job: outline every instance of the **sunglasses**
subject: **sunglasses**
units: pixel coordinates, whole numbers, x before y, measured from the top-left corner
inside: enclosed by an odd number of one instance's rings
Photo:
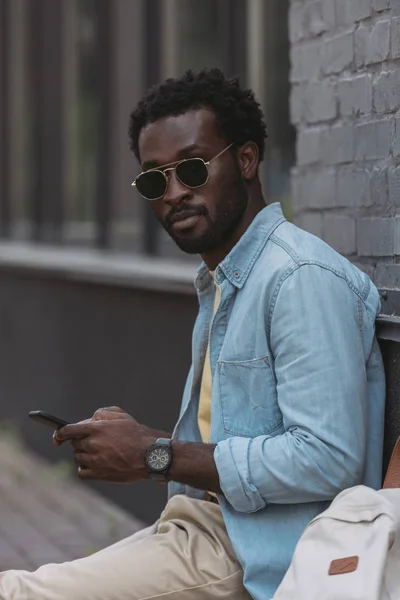
[[[229,149],[234,144],[231,144],[206,163],[202,158],[190,158],[181,160],[174,163],[170,163],[154,169],[150,169],[138,175],[132,184],[137,190],[141,196],[150,201],[157,200],[163,198],[167,190],[168,183],[167,172],[174,170],[177,178],[184,186],[193,189],[203,186],[209,181],[209,172],[208,168],[209,164],[218,158]]]

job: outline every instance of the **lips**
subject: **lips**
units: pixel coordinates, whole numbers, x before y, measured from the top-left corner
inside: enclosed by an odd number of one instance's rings
[[[199,212],[187,211],[183,211],[171,216],[170,221],[171,225],[173,225],[178,222],[180,222],[196,217],[200,216]]]
[[[175,230],[179,230],[180,231],[194,227],[198,221],[201,217],[201,215],[195,214],[191,214],[186,217],[178,218],[180,219],[175,219],[172,224],[172,228]]]
[[[171,216],[169,220],[170,226],[172,229],[182,231],[194,227],[203,214],[199,211],[192,211],[184,210]]]

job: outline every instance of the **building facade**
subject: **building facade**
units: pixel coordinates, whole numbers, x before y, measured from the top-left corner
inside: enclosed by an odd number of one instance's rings
[[[400,431],[399,395],[400,387],[400,263],[400,0],[292,0],[289,15],[291,47],[291,118],[297,129],[296,167],[292,170],[292,205],[295,222],[322,238],[368,273],[381,291],[382,312],[376,324],[385,360],[387,380],[386,456],[388,456]]]
[[[400,252],[400,0],[318,0],[302,1],[292,0],[290,11],[291,65],[291,118],[297,129],[297,165],[292,178],[292,198],[295,221],[323,239],[366,270],[379,285],[383,286],[399,279],[400,267],[395,266]]]

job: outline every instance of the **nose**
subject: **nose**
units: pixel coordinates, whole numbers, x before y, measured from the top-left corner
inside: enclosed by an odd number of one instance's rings
[[[165,172],[167,179],[167,187],[166,192],[163,199],[165,203],[171,206],[179,205],[185,199],[191,196],[190,189],[183,185],[176,176],[175,168]]]

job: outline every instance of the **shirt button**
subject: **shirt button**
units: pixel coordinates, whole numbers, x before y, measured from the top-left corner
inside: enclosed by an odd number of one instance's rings
[[[234,273],[234,277],[235,279],[239,279],[240,277],[240,273],[239,271],[235,271]]]

